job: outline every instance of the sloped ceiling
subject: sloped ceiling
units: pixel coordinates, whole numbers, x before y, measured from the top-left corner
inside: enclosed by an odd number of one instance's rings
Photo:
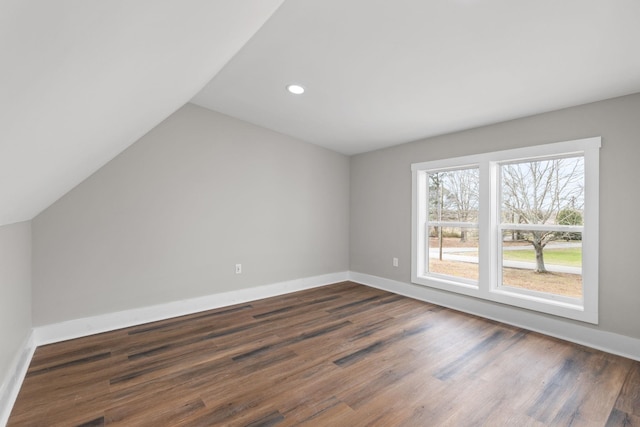
[[[436,135],[632,93],[640,90],[640,0],[537,0],[533,1],[487,0],[287,0],[258,33],[191,102],[348,154],[353,154]],[[296,82],[306,87],[305,95],[293,96],[285,92],[285,85]]]
[[[40,212],[184,104],[202,88],[250,38],[280,5],[282,0],[6,0],[0,0],[0,169],[0,225],[31,219]]]
[[[0,0],[0,226],[32,218],[188,101],[349,155],[436,135],[640,91],[640,0],[541,0],[526,2],[501,0],[134,0]],[[296,97],[284,91],[287,84],[296,82],[306,87],[306,94]]]

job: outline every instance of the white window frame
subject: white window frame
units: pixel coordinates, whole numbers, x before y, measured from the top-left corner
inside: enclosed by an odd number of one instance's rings
[[[413,283],[549,314],[595,324],[598,323],[599,184],[599,152],[601,145],[601,137],[582,139],[446,159],[437,160],[412,164],[412,259],[411,274]],[[501,286],[501,240],[499,170],[501,164],[516,161],[536,160],[568,155],[580,155],[584,157],[585,182],[584,207],[582,234],[582,298],[570,298]],[[469,168],[478,166],[480,177],[479,187],[480,201],[478,220],[479,234],[479,281],[475,283],[453,277],[426,273],[426,256],[427,244],[426,240],[428,183],[426,177],[429,172]],[[541,225],[545,230],[552,227]]]

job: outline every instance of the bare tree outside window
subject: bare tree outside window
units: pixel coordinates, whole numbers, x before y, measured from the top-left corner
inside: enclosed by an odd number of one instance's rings
[[[446,202],[450,211],[452,212],[458,222],[477,222],[477,218],[479,206],[479,170],[475,168],[473,169],[464,169],[451,172],[444,174],[443,181],[446,192]],[[461,242],[465,242],[467,238],[467,230],[462,228],[460,238]]]
[[[561,224],[566,220],[564,212],[574,212],[573,218],[580,217],[584,206],[584,157],[573,157],[503,164],[501,168],[502,192],[502,223],[541,225],[547,224],[552,225]],[[528,242],[534,247],[537,273],[547,273],[544,261],[544,249],[549,242],[559,238],[562,234],[549,230],[531,230],[516,233],[519,237]]]
[[[428,236],[429,240],[428,257],[429,272],[474,280],[478,280],[478,220],[479,198],[479,170],[476,166],[463,169],[436,171],[428,173]]]

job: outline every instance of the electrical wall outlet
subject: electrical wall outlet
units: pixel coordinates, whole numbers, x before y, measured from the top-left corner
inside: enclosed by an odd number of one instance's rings
[[[242,265],[240,264],[236,264],[235,267],[235,273],[237,274],[241,274],[242,272]]]
[[[392,260],[393,267],[398,267],[399,263],[399,261],[397,257],[394,257]]]

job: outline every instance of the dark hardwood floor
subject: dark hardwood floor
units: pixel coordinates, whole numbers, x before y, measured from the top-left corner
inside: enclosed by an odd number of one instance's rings
[[[99,426],[103,425],[144,426],[268,426],[306,425],[329,426],[549,426],[605,426],[640,425],[640,363],[527,331],[367,287],[348,282],[40,347],[37,349],[9,421],[9,426]]]

